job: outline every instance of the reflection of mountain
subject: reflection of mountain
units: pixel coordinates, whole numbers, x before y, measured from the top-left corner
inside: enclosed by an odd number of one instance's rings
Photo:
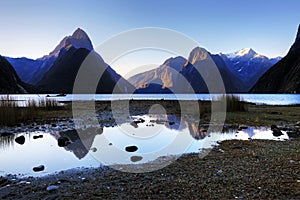
[[[69,151],[73,152],[75,156],[79,159],[81,159],[85,157],[89,151],[92,146],[92,145],[97,134],[101,134],[103,130],[101,129],[91,128],[89,128],[83,131],[84,135],[82,133],[80,137],[76,130],[71,130],[63,132],[57,132],[52,135],[57,139],[62,136],[70,139],[71,143],[65,147],[64,148],[68,151]]]
[[[163,123],[167,128],[175,130],[179,130],[179,131],[183,130],[187,128],[188,129],[191,136],[196,140],[203,139],[207,136],[207,130],[204,129],[199,126],[199,120],[194,118],[191,116],[187,116],[183,117],[183,120],[181,117],[181,115],[176,115],[173,114],[169,115],[156,115],[153,117],[157,119],[152,121],[155,123],[160,124],[162,124]],[[181,125],[181,120],[182,120],[182,124]]]
[[[3,133],[1,134],[0,135],[0,149],[5,149],[11,147],[9,146],[13,146],[15,138],[16,138],[16,135],[15,134]]]

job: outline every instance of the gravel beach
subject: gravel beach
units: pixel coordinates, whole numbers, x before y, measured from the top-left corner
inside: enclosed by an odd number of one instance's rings
[[[9,175],[5,177],[0,177],[0,199],[96,199],[100,198],[111,199],[155,199],[159,198],[214,199],[250,199],[254,198],[267,199],[300,199],[300,143],[298,122],[299,118],[299,106],[290,107],[262,106],[249,105],[248,112],[236,112],[228,113],[226,121],[232,124],[257,125],[266,126],[277,124],[281,129],[292,130],[295,137],[287,141],[253,140],[244,141],[240,140],[223,141],[212,149],[207,156],[201,157],[197,154],[186,154],[162,169],[147,173],[126,173],[115,169],[138,168],[148,169],[152,164],[114,166],[114,168],[106,167],[68,170],[42,177],[19,177],[15,175]],[[96,108],[101,123],[110,125],[114,123],[109,114],[111,110],[107,102],[96,104]],[[147,109],[158,101],[132,101],[131,114],[137,115],[149,112]],[[67,127],[73,126],[69,110],[65,110],[58,113],[48,113],[51,119],[59,114],[69,123],[63,122]],[[159,101],[159,103],[168,108],[167,113],[179,113],[177,102]],[[206,123],[210,116],[203,113],[201,123]],[[16,130],[12,128],[12,133]]]
[[[127,173],[105,167],[97,169],[85,169],[74,171],[63,172],[58,174],[40,178],[17,178],[13,176],[9,176],[5,178],[1,177],[0,199],[58,199],[92,199],[103,198],[110,199],[121,198],[130,199],[185,198],[189,199],[202,198],[209,199],[213,198],[224,199],[233,199],[237,198],[242,199],[254,198],[267,199],[300,199],[300,140],[296,139],[284,142],[259,140],[241,141],[235,140],[223,142],[217,146],[205,157],[201,158],[196,154],[185,155],[163,169],[148,173]],[[145,163],[143,167],[148,167]]]

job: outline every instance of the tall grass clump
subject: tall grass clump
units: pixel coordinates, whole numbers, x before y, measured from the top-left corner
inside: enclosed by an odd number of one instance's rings
[[[53,99],[40,99],[38,103],[40,108],[42,108],[46,110],[58,110],[62,108],[59,104],[59,102]]]
[[[21,122],[25,122],[29,120],[33,120],[42,115],[42,111],[47,110],[45,111],[50,111],[62,109],[62,108],[56,100],[52,99],[41,99],[37,101],[33,99],[26,100],[24,104],[20,105],[20,103],[15,99],[8,95],[6,96],[1,96],[0,99],[0,126],[11,126],[16,125],[16,124]]]
[[[243,112],[248,110],[247,103],[240,98],[239,96],[233,95],[222,95],[219,100],[221,102],[225,102],[226,100],[226,108],[227,112],[232,112],[239,111]]]
[[[0,125],[11,125],[15,123],[16,123],[16,119],[18,115],[18,114],[16,111],[18,107],[17,103],[12,97],[8,96],[1,96],[0,99]]]

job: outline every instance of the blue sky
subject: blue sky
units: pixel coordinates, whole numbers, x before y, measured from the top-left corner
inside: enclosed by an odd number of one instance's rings
[[[87,32],[95,46],[114,35],[132,28],[150,27],[160,27],[172,29],[183,33],[198,41],[200,45],[213,53],[229,53],[247,47],[251,47],[259,53],[272,57],[285,55],[294,40],[298,25],[300,21],[300,1],[296,0],[197,0],[178,1],[174,0],[94,0],[89,1],[75,0],[53,0],[49,1],[33,0],[0,0],[0,30],[0,54],[5,56],[18,57],[23,56],[33,58],[37,58],[49,53],[65,35],[70,35],[79,26]]]

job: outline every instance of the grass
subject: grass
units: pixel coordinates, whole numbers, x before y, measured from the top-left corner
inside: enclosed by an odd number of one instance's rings
[[[239,96],[231,95],[224,95],[217,99],[221,102],[226,102],[226,111],[229,112],[243,112],[248,111],[248,106],[246,102],[242,100]]]
[[[59,105],[59,104],[56,100],[52,99],[41,99],[37,101],[33,100],[27,100],[23,106],[21,106],[17,100],[13,98],[8,95],[9,96],[4,96],[0,97],[0,126],[12,126],[17,124],[21,122],[25,122],[31,120],[33,120],[40,116],[40,113],[45,110],[47,111],[56,110],[62,109],[63,107]]]

